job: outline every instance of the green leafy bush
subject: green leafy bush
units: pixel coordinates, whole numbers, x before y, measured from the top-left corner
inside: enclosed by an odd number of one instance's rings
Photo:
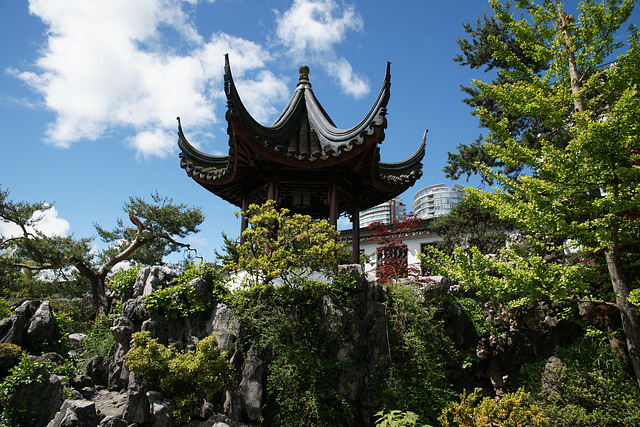
[[[169,318],[177,318],[186,317],[191,314],[201,312],[210,308],[210,305],[197,294],[195,288],[189,284],[194,278],[201,278],[206,281],[208,291],[212,293],[213,300],[227,302],[229,297],[229,292],[225,285],[226,281],[217,269],[211,263],[202,263],[197,266],[190,264],[184,272],[167,286],[154,289],[152,293],[144,297],[144,304],[147,309],[151,311],[156,311]]]
[[[234,293],[234,309],[244,332],[239,345],[245,353],[255,352],[264,356],[268,362],[266,389],[266,399],[263,409],[264,425],[299,426],[318,426],[351,425],[353,409],[338,392],[340,363],[326,356],[335,351],[336,337],[321,328],[322,305],[323,297],[327,292],[327,285],[321,282],[302,281],[297,287],[284,286],[276,287],[268,285],[256,286]],[[344,360],[342,369],[348,370],[349,360]]]
[[[522,367],[517,379],[518,383],[530,389],[543,412],[550,420],[552,426],[557,427],[565,426],[640,425],[640,393],[631,371],[626,361],[620,359],[612,350],[609,344],[606,333],[590,330],[585,337],[570,346],[559,348],[555,355],[561,359],[563,366],[555,381],[550,385],[552,392],[543,393],[540,381],[545,369],[545,360],[530,363]]]
[[[66,381],[66,377],[74,376],[78,373],[73,360],[67,360],[61,365],[56,365],[50,360],[45,358],[38,360],[30,358],[26,352],[23,352],[19,364],[15,366],[10,370],[9,374],[0,384],[0,405],[2,412],[0,415],[0,426],[17,427],[31,424],[33,416],[32,412],[27,408],[19,410],[10,406],[11,399],[16,390],[22,385],[30,384],[34,382],[42,383],[47,379],[42,375],[37,373],[40,368],[45,368],[48,372],[57,374],[63,377],[61,381]]]
[[[93,300],[86,296],[82,298],[68,300],[54,299],[50,299],[50,305],[58,326],[62,332],[66,333],[79,332],[86,332],[92,323],[92,319],[95,315],[95,310],[93,306]]]
[[[132,295],[134,286],[140,267],[138,266],[133,266],[126,269],[121,269],[117,271],[109,277],[109,286],[114,292],[114,296],[118,299],[127,298]]]
[[[405,411],[393,410],[388,413],[384,411],[380,411],[374,415],[378,417],[376,421],[376,427],[404,427],[408,426],[425,427],[431,427],[427,425],[418,424],[419,416],[411,411]]]
[[[465,393],[460,396],[460,402],[450,402],[437,420],[445,427],[484,427],[494,425],[504,427],[549,427],[549,421],[532,401],[529,394],[522,389],[512,393],[507,393],[498,401],[488,397],[479,398],[479,389],[468,395]]]
[[[446,376],[445,356],[450,359],[451,345],[434,316],[436,309],[419,303],[416,288],[410,285],[391,284],[388,289],[386,309],[390,350],[390,362],[382,395],[385,407],[415,412],[432,424],[452,395]]]
[[[110,356],[112,355],[115,347],[115,338],[110,329],[113,322],[109,317],[102,315],[95,319],[90,328],[82,344],[82,357],[88,359],[97,355]]]
[[[475,333],[475,339],[482,336],[497,335],[497,328],[487,320],[487,311],[478,299],[468,298],[458,298],[457,301],[462,308],[463,313],[465,317],[471,324]]]
[[[157,340],[152,338],[148,331],[144,331],[133,334],[133,348],[126,354],[125,359],[127,368],[139,376],[157,385],[165,396],[174,400],[176,408],[173,414],[173,421],[176,426],[187,422],[191,416],[198,414],[204,399],[211,401],[215,395],[233,383],[234,374],[233,369],[227,360],[226,356],[218,351],[214,335],[207,337],[196,343],[195,351],[184,353],[178,351],[174,348],[160,344]]]
[[[0,297],[0,319],[3,319],[12,315],[12,312],[5,298]]]
[[[288,285],[292,285],[316,272],[334,273],[337,268],[337,253],[344,245],[338,242],[338,231],[325,220],[316,220],[307,215],[292,214],[286,209],[278,209],[274,201],[269,201],[261,206],[253,204],[242,215],[248,219],[249,227],[243,232],[244,242],[238,247],[239,255],[239,263],[230,267],[246,271],[245,281],[250,285],[268,284],[277,279]]]

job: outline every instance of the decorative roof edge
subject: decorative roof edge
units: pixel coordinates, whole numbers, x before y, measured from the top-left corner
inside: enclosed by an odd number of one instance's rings
[[[422,141],[418,149],[407,159],[397,162],[392,162],[388,163],[382,162],[378,162],[377,171],[378,178],[386,184],[395,186],[412,185],[422,176],[422,159],[424,158],[426,150],[426,139],[428,130],[425,130]]]
[[[275,153],[286,155],[282,150],[280,145],[271,143],[288,134],[290,130],[289,123],[302,113],[301,109],[304,107],[309,118],[309,126],[315,132],[323,147],[322,154],[315,156],[311,156],[306,160],[326,159],[331,155],[337,157],[343,151],[351,151],[355,146],[362,145],[366,136],[376,133],[374,127],[386,128],[386,109],[390,96],[390,62],[387,62],[384,81],[377,98],[369,112],[357,125],[349,129],[338,129],[315,97],[308,79],[308,67],[304,66],[300,67],[301,78],[292,96],[283,110],[271,126],[265,126],[258,123],[249,113],[242,101],[232,76],[228,53],[225,55],[225,94],[227,98],[228,114],[240,119],[241,126],[249,131],[251,137],[264,139],[259,141],[261,145],[269,148]],[[384,138],[384,133],[380,132],[381,138]]]
[[[178,145],[181,151],[180,156],[181,160],[180,165],[189,175],[206,181],[217,180],[229,173],[232,168],[231,165],[232,155],[217,156],[204,153],[194,147],[186,138],[182,129],[180,117],[177,117],[178,125]]]

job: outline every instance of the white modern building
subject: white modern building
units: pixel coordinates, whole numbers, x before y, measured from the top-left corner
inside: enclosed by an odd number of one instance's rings
[[[461,202],[464,196],[464,192],[462,186],[456,185],[448,187],[443,184],[436,184],[423,188],[414,194],[413,211],[416,217],[425,219],[432,218],[448,214],[455,206]]]
[[[360,227],[365,228],[375,222],[389,223],[395,220],[401,219],[402,217],[406,215],[406,207],[402,200],[397,197],[386,202],[360,212]]]

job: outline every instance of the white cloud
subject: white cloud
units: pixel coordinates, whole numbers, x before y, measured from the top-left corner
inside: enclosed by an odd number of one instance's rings
[[[68,221],[62,218],[58,217],[58,212],[53,205],[48,207],[48,208],[42,211],[35,211],[31,219],[37,226],[34,228],[48,236],[56,236],[65,237],[69,235],[70,225]],[[6,237],[18,237],[22,235],[22,230],[16,224],[7,222],[0,221],[0,235]],[[28,232],[33,232],[34,227],[28,227]],[[40,221],[36,221],[39,217]]]
[[[270,118],[279,113],[269,100],[276,99],[286,99],[290,92],[289,88],[281,81],[280,81],[269,71],[264,70],[258,73],[254,80],[250,80],[246,79],[237,83],[238,91],[244,103],[250,111],[251,115],[258,121],[265,124]]]
[[[363,26],[363,20],[356,12],[354,7],[346,4],[341,11],[334,0],[294,0],[292,7],[281,15],[277,20],[278,25],[277,36],[294,54],[301,55],[309,51],[316,53],[328,52],[332,50],[334,45],[344,40],[347,30],[361,30]]]
[[[36,69],[28,71],[10,70],[14,75],[28,84],[43,96],[46,107],[56,113],[56,120],[47,127],[47,138],[50,143],[65,148],[80,140],[94,140],[117,128],[132,128],[135,132],[129,143],[142,156],[165,156],[175,150],[175,116],[180,115],[188,119],[189,131],[196,133],[220,120],[214,105],[222,96],[223,53],[230,53],[234,72],[241,76],[251,70],[262,69],[271,56],[258,44],[222,33],[215,34],[206,42],[182,8],[181,0],[30,0],[30,11],[48,25],[47,43],[36,63]],[[272,75],[248,81],[254,90],[267,91],[267,95],[251,94],[254,99],[274,99],[268,96],[282,96],[281,83]],[[186,53],[177,54],[170,41],[176,37],[180,38],[183,51],[186,42]],[[256,105],[256,111],[272,112],[269,104],[264,101]],[[268,81],[279,84],[276,90],[267,86]]]
[[[335,45],[345,40],[348,31],[361,31],[365,23],[352,5],[343,4],[342,8],[333,0],[294,0],[292,7],[277,17],[277,36],[280,41],[297,60],[312,61],[325,68],[326,72],[334,76],[338,84],[345,93],[356,98],[366,95],[370,90],[368,82],[354,73],[351,66],[344,58],[336,59]]]
[[[359,98],[369,93],[370,87],[367,79],[359,76],[354,72],[351,65],[343,58],[342,58],[336,62],[329,62],[326,66],[329,73],[337,77],[340,83],[340,85],[347,94],[351,95],[355,98]]]
[[[139,157],[164,157],[175,152],[176,116],[181,116],[189,138],[202,138],[223,120],[223,54],[229,53],[235,80],[245,104],[256,119],[266,125],[278,112],[275,106],[287,100],[291,90],[282,79],[265,69],[272,55],[265,47],[253,41],[218,32],[205,37],[199,34],[194,22],[192,8],[199,0],[30,0],[30,11],[47,25],[46,41],[32,69],[7,70],[41,95],[45,107],[55,113],[55,118],[46,128],[46,141],[63,149],[83,140],[94,140],[121,129],[134,134],[126,140]],[[361,31],[363,20],[352,5],[339,4],[334,0],[294,0],[290,9],[276,16],[278,40],[291,54],[317,64],[331,74],[345,93],[357,98],[369,93],[368,81],[354,72],[347,60],[335,54],[335,46],[344,41],[349,31]]]

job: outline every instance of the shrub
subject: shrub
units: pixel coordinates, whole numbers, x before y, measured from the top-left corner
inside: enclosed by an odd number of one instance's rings
[[[132,295],[134,286],[140,267],[138,266],[133,266],[126,269],[121,269],[117,271],[109,277],[109,286],[114,292],[114,296],[118,299],[128,298]]]
[[[12,312],[5,298],[0,297],[0,319],[3,319],[12,315]]]
[[[194,351],[182,353],[173,348],[160,344],[157,340],[152,338],[148,331],[144,331],[133,334],[133,347],[125,357],[126,365],[129,370],[158,386],[165,396],[174,400],[176,408],[173,414],[174,425],[186,424],[191,416],[198,414],[204,399],[212,400],[214,396],[232,383],[234,377],[232,368],[228,362],[225,355],[218,351],[214,335],[207,337],[196,343],[196,347]]]
[[[419,416],[416,414],[410,411],[405,412],[397,410],[393,410],[388,413],[380,411],[374,415],[379,418],[376,421],[376,427],[404,427],[408,426],[425,427],[431,427],[427,425],[418,424]]]
[[[208,291],[212,293],[214,301],[229,301],[229,292],[225,285],[225,280],[217,269],[211,263],[202,263],[197,266],[190,264],[185,271],[168,286],[155,288],[151,294],[144,297],[144,304],[147,309],[151,311],[156,311],[169,318],[180,318],[189,316],[191,314],[201,312],[210,308],[210,304],[205,301],[197,294],[195,288],[189,284],[193,279],[202,278],[207,284]]]
[[[517,379],[518,383],[530,389],[543,412],[550,419],[551,425],[559,427],[569,425],[578,427],[582,426],[609,425],[640,425],[640,393],[627,362],[619,358],[610,347],[606,333],[590,329],[584,337],[570,346],[559,348],[555,355],[562,360],[563,367],[555,380],[551,385],[553,392],[544,394],[540,384],[545,368],[545,360],[530,363],[522,367]]]
[[[398,284],[391,284],[388,289],[386,308],[390,353],[390,363],[387,370],[386,381],[382,394],[385,407],[415,412],[429,422],[435,422],[437,416],[453,394],[446,378],[445,355],[449,358],[454,357],[447,353],[452,349],[448,340],[434,317],[434,309],[419,303],[415,287]]]
[[[57,326],[65,333],[78,332],[86,332],[91,325],[93,316],[95,316],[95,310],[93,306],[93,302],[91,298],[85,296],[83,298],[68,300],[54,299],[50,299],[51,308],[55,318]]]
[[[253,204],[242,215],[248,219],[249,227],[243,232],[244,242],[238,247],[239,255],[239,264],[233,267],[247,271],[245,279],[250,285],[268,284],[277,279],[288,285],[293,285],[315,272],[335,272],[337,265],[337,252],[344,245],[337,241],[338,231],[325,220],[314,220],[309,215],[292,214],[286,209],[277,209],[274,201],[269,201],[261,206]]]
[[[297,287],[264,285],[242,290],[234,295],[234,310],[242,326],[243,334],[240,346],[245,353],[253,352],[263,355],[268,361],[266,388],[266,398],[262,413],[265,425],[296,426],[319,426],[352,425],[352,409],[338,391],[338,372],[349,369],[350,359],[339,362],[327,356],[335,352],[336,338],[331,331],[323,331],[321,318],[323,296],[328,292],[326,283],[303,281]]]
[[[517,392],[505,394],[498,402],[488,397],[481,398],[478,403],[479,389],[468,395],[465,393],[460,396],[460,402],[450,402],[437,420],[445,427],[483,427],[491,425],[498,425],[502,427],[549,427],[549,421],[535,404],[531,403],[530,395],[520,388]]]
[[[97,355],[110,356],[112,355],[115,347],[115,338],[110,329],[112,325],[112,320],[104,314],[95,319],[82,343],[82,357],[88,359]]]

